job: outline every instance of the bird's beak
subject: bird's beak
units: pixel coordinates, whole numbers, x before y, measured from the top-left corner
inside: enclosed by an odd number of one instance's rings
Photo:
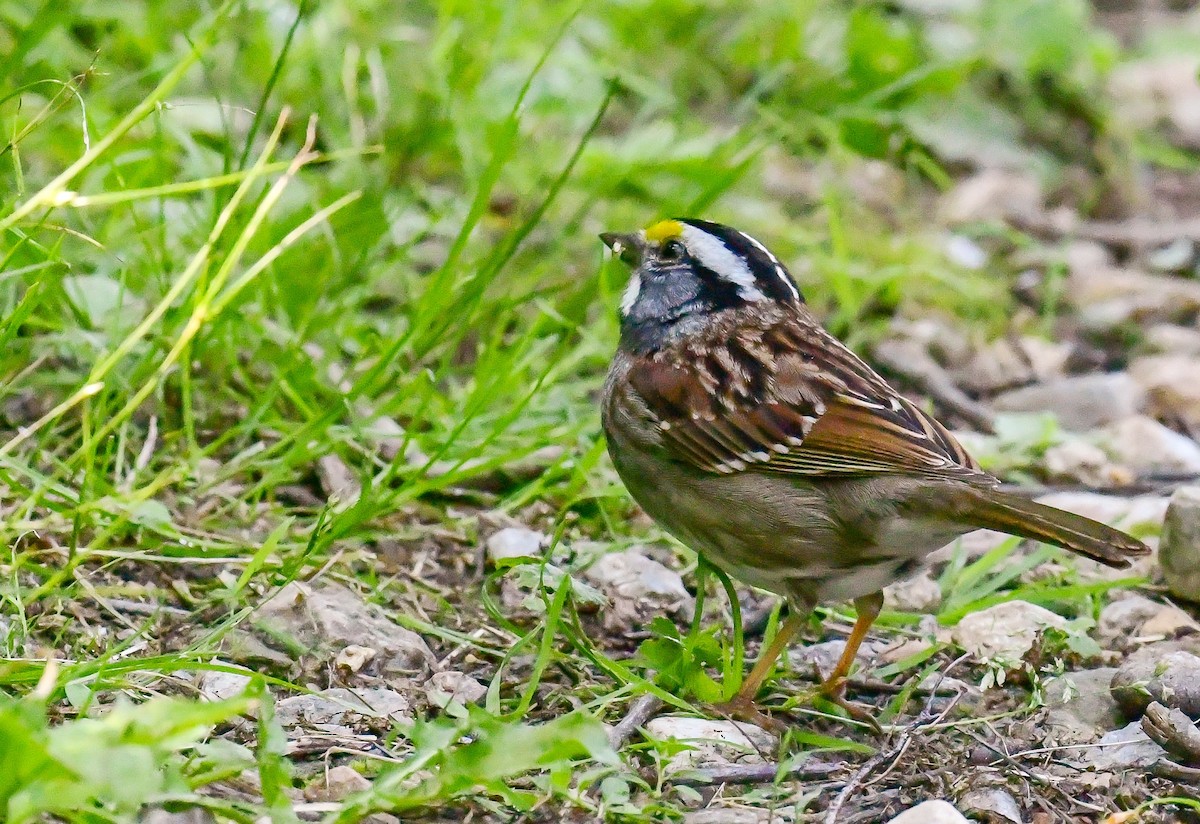
[[[638,233],[617,233],[607,232],[599,234],[601,239],[613,252],[615,256],[631,267],[636,268],[641,262],[643,255],[643,248],[644,242]]]

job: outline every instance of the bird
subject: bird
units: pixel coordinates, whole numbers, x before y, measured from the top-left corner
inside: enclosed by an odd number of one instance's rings
[[[786,598],[788,614],[738,690],[721,708],[742,717],[763,718],[754,700],[776,661],[821,602],[853,601],[857,616],[842,655],[818,691],[845,707],[845,683],[858,649],[884,605],[883,587],[920,571],[931,553],[971,530],[985,528],[1056,545],[1109,566],[1122,567],[1150,551],[1144,543],[1108,525],[1004,491],[942,424],[895,388],[819,323],[785,264],[761,242],[739,229],[695,217],[659,220],[641,231],[601,233],[601,240],[632,272],[619,304],[620,335],[603,390],[601,416],[610,459],[632,498],[660,527],[731,577]]]

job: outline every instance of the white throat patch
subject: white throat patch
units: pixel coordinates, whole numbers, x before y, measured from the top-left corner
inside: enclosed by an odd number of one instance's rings
[[[743,259],[739,257],[718,238],[699,228],[684,223],[681,237],[689,252],[695,259],[722,279],[734,285],[740,297],[749,302],[765,300],[767,296],[757,287],[755,277]]]
[[[628,316],[640,293],[641,285],[641,277],[635,270],[631,276],[622,297],[620,304],[620,308],[622,316]]]

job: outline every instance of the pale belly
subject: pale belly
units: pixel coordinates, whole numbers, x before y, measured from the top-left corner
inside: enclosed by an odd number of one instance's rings
[[[883,503],[889,496],[877,494],[883,490],[863,485],[811,484],[782,476],[749,473],[725,476],[700,476],[682,472],[672,465],[642,455],[630,460],[615,459],[616,467],[636,501],[667,531],[738,581],[808,603],[849,600],[876,592],[885,586],[918,570],[927,555],[971,529],[967,526],[904,518]]]

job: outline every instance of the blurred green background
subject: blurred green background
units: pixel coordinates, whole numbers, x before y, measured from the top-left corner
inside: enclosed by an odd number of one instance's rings
[[[952,317],[981,340],[1007,330],[1022,262],[997,254],[978,264],[948,253],[940,198],[965,176],[993,167],[1040,187],[1049,203],[1086,218],[1121,218],[1137,208],[1147,167],[1195,171],[1198,158],[1112,92],[1111,78],[1130,62],[1200,49],[1200,26],[1128,26],[1128,5],[1066,0],[900,0],[889,2],[618,0],[575,4],[516,2],[91,2],[0,0],[0,539],[9,548],[0,589],[6,615],[0,685],[17,694],[34,690],[48,649],[73,662],[37,695],[82,703],[137,680],[132,667],[110,672],[103,663],[138,637],[93,631],[72,611],[93,592],[167,600],[229,630],[263,590],[336,562],[383,602],[411,597],[439,621],[472,609],[373,561],[403,544],[446,538],[471,547],[482,510],[552,521],[594,539],[629,541],[629,504],[604,458],[595,399],[617,336],[615,304],[627,273],[605,263],[597,232],[635,228],[667,215],[698,215],[742,227],[779,252],[830,329],[865,351],[900,318]],[[179,644],[154,636],[142,672],[170,672],[222,650],[220,633]],[[1029,239],[1001,225],[970,222],[961,232],[1004,253],[1021,251]],[[238,560],[234,572],[210,573],[220,559]]]

